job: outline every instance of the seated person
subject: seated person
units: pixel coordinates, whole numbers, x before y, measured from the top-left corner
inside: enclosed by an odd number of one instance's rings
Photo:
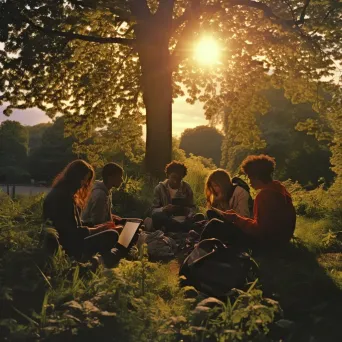
[[[203,238],[216,237],[222,240],[229,241],[236,240],[240,243],[254,247],[278,248],[289,242],[294,232],[296,221],[296,215],[291,196],[283,185],[278,181],[273,180],[272,176],[275,169],[275,160],[267,155],[254,155],[246,158],[243,162],[241,168],[243,172],[247,175],[253,188],[259,191],[255,199],[254,206],[254,215],[253,219],[240,215],[233,210],[223,211],[224,223],[220,225],[216,222],[210,222],[205,229]]]
[[[67,254],[74,257],[79,260],[84,258],[89,259],[96,253],[101,253],[106,263],[118,257],[110,250],[115,247],[118,240],[118,233],[112,229],[111,225],[102,225],[91,228],[82,225],[80,214],[81,209],[85,206],[90,190],[94,180],[94,171],[91,165],[82,160],[75,160],[66,166],[64,170],[57,176],[53,183],[52,188],[46,197],[43,204],[43,214],[45,221],[50,221],[59,234],[59,242]]]
[[[153,229],[157,230],[174,231],[185,231],[189,229],[191,224],[195,209],[192,190],[189,184],[183,180],[187,173],[187,169],[184,164],[176,161],[173,161],[166,166],[165,171],[167,178],[165,181],[159,183],[154,190],[154,197],[152,209],[152,215]],[[176,203],[179,200],[183,204],[179,205],[172,204],[172,202]]]
[[[233,184],[230,176],[228,172],[222,169],[217,169],[210,174],[206,182],[205,189],[205,193],[207,202],[208,212],[208,218],[213,218],[209,216],[211,216],[213,211],[209,209],[213,207],[223,211],[234,210],[238,214],[245,217],[250,217],[251,215],[249,207],[249,203],[250,195],[247,191],[240,186]]]
[[[104,223],[109,222],[114,220],[116,224],[117,223],[123,223],[121,218],[115,215],[112,215],[112,188],[119,188],[122,182],[123,171],[122,167],[115,163],[107,163],[103,168],[102,173],[102,177],[103,181],[95,181],[93,186],[91,192],[88,202],[82,214],[82,221],[86,223],[91,226],[93,226]]]

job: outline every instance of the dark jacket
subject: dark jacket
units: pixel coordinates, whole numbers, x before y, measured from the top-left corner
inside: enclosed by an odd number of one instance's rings
[[[112,202],[111,198],[112,194],[105,185],[102,181],[95,181],[88,203],[86,207],[82,213],[82,221],[88,223],[89,222],[93,226],[107,222],[112,221],[112,213],[111,215]]]
[[[163,207],[171,203],[171,198],[168,189],[168,180],[164,180],[166,181],[161,182],[155,187],[154,192],[154,198],[152,208],[152,214],[157,212],[161,212]],[[190,209],[190,215],[194,214],[195,210],[194,200],[193,196],[193,192],[189,184],[185,181],[181,181],[181,185],[176,194],[176,197],[181,197],[186,199],[188,204],[188,208]]]
[[[52,189],[45,198],[43,206],[43,216],[45,221],[50,220],[59,235],[59,241],[62,246],[68,255],[73,256],[77,258],[81,257],[83,249],[84,238],[90,235],[89,228],[82,226],[80,215],[80,210],[76,205],[73,195],[63,188],[57,188]]]

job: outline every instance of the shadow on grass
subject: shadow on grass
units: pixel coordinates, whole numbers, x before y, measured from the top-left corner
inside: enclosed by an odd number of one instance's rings
[[[260,281],[265,296],[273,298],[279,301],[286,318],[295,322],[294,328],[291,333],[286,339],[286,341],[308,341],[312,342],[321,341],[342,341],[341,316],[342,318],[342,290],[337,284],[329,275],[326,270],[318,261],[318,255],[308,250],[298,239],[285,250],[272,255],[254,257],[260,266]]]

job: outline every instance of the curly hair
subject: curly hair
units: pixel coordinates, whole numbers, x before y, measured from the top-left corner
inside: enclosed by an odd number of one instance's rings
[[[183,163],[173,160],[175,161],[173,161],[166,165],[165,169],[165,173],[167,177],[168,176],[172,173],[176,173],[180,175],[183,179],[187,174],[187,168]]]
[[[253,177],[260,180],[265,183],[272,181],[272,177],[275,169],[276,164],[275,159],[267,155],[261,154],[263,155],[251,155],[244,159],[241,165],[241,171],[249,177]]]
[[[70,192],[73,196],[77,206],[84,208],[91,191],[91,187],[95,177],[95,173],[93,167],[89,164],[83,160],[79,159],[69,163],[63,170],[54,180],[52,186],[54,188],[63,188]],[[84,183],[82,182],[88,174],[89,176],[88,180]]]
[[[228,172],[222,169],[216,169],[209,175],[206,181],[205,188],[205,195],[207,203],[207,206],[210,207],[211,205],[216,206],[216,203],[214,203],[214,191],[212,183],[214,182],[215,183],[220,186],[222,192],[224,197],[227,201],[229,200],[233,192],[233,185],[231,179],[231,178]]]

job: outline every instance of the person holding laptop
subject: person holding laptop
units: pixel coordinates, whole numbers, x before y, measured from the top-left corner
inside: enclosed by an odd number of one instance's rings
[[[55,228],[58,234],[58,241],[67,254],[79,260],[89,260],[94,254],[99,253],[102,255],[106,265],[110,265],[118,259],[116,254],[112,250],[117,244],[120,235],[114,230],[112,224],[104,224],[93,227],[86,226],[81,222],[80,212],[85,205],[93,184],[95,172],[92,166],[83,160],[75,160],[67,165],[61,173],[54,180],[51,190],[46,197],[43,204],[43,216],[45,221],[45,225],[50,225]]]
[[[192,218],[195,212],[195,208],[193,196],[193,192],[189,184],[183,180],[187,173],[187,169],[184,164],[176,161],[173,161],[165,166],[166,179],[155,187],[154,192],[154,198],[152,208],[152,221],[154,230],[162,230],[166,232],[188,230],[193,222]]]
[[[122,183],[123,177],[123,168],[117,164],[112,162],[105,165],[102,170],[102,181],[95,181],[95,182],[92,188],[88,202],[82,214],[82,221],[90,226],[94,226],[108,222],[112,222],[115,224],[122,224],[125,222],[118,216],[112,214],[112,188],[119,188]]]

